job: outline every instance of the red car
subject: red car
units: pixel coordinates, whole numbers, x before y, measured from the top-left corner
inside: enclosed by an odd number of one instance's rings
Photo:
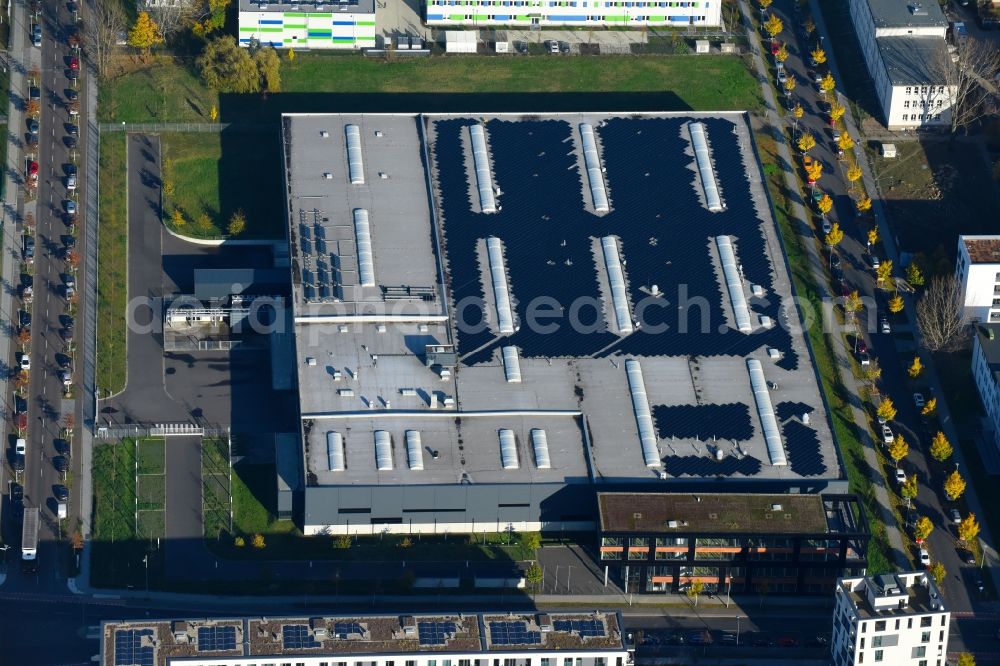
[[[74,56],[70,58],[70,60],[69,65],[71,70],[78,70],[79,68],[79,58]]]
[[[37,161],[30,161],[28,171],[30,177],[37,180],[38,174],[38,169],[39,167]]]

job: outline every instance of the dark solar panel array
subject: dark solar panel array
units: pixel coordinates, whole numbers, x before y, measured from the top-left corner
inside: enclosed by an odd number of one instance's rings
[[[346,639],[348,635],[354,634],[361,635],[364,633],[359,623],[355,622],[336,622],[334,626],[334,634],[341,639]]]
[[[490,621],[490,640],[493,645],[532,645],[541,643],[541,633],[537,631],[529,631],[527,628],[527,623],[522,621]]]
[[[455,622],[417,622],[419,644],[424,645],[445,645],[448,639],[454,636],[457,630]]]
[[[210,627],[202,627],[198,628],[197,648],[200,651],[217,651],[232,650],[236,649],[236,627],[232,626],[214,626]]]
[[[283,645],[285,649],[298,649],[319,648],[323,645],[318,642],[309,634],[309,628],[305,625],[283,625]]]
[[[669,439],[673,437],[684,439],[698,438],[706,441],[714,436],[720,439],[742,441],[751,440],[753,432],[749,406],[741,403],[726,404],[681,405],[675,406],[653,405],[652,412],[659,439]]]
[[[114,666],[154,666],[154,647],[141,647],[141,641],[144,636],[152,638],[154,634],[153,629],[143,629],[139,630],[119,630],[115,632],[115,653]]]
[[[775,409],[775,413],[779,422],[795,417],[800,417],[806,414],[811,414],[815,411],[813,407],[807,404],[799,402],[781,402],[776,405]]]
[[[750,456],[739,458],[728,454],[721,462],[708,457],[695,455],[688,456],[670,455],[663,458],[664,468],[667,474],[674,477],[691,476],[697,477],[730,476],[738,474],[746,476],[753,476],[759,473],[762,466],[760,460]]]
[[[793,472],[803,477],[824,475],[827,471],[818,436],[815,430],[797,420],[790,420],[782,424],[782,430],[788,462]]]
[[[553,629],[557,631],[577,633],[581,637],[602,637],[606,636],[604,622],[601,620],[588,619],[586,620],[557,620],[553,622]]]
[[[559,330],[543,334],[526,325],[498,342],[491,331],[475,328],[483,314],[473,307],[463,308],[463,322],[458,328],[458,351],[469,366],[490,361],[497,346],[515,343],[526,358],[629,354],[637,356],[745,356],[766,345],[784,353],[777,365],[791,370],[799,364],[788,330],[780,325],[751,336],[731,330],[726,323],[727,294],[712,264],[712,237],[722,234],[732,235],[747,282],[761,285],[770,298],[754,304],[754,316],[766,315],[781,324],[781,299],[774,297],[772,272],[761,221],[755,212],[732,121],[704,118],[716,163],[717,176],[728,206],[724,213],[707,212],[694,185],[689,144],[681,130],[685,118],[614,118],[594,129],[599,133],[614,210],[599,219],[583,210],[585,196],[573,147],[574,125],[564,120],[490,121],[487,126],[497,186],[509,194],[501,197],[502,211],[488,215],[472,212],[464,168],[438,169],[446,258],[451,275],[466,277],[453,283],[453,301],[484,298],[482,283],[467,277],[479,275],[477,243],[490,234],[503,240],[511,291],[524,324],[528,305],[541,296],[555,298],[566,312],[583,297],[598,298],[601,293],[591,238],[610,234],[619,236],[633,305],[648,297],[642,288],[656,282],[667,297],[642,310],[642,329],[623,339],[603,329],[606,316],[594,306],[582,306],[578,319],[583,326],[596,322],[593,333],[572,325],[567,317],[557,319]],[[462,131],[474,121],[466,119],[436,120],[434,152],[438,165],[464,165]],[[679,308],[675,286],[683,286],[693,305]]]

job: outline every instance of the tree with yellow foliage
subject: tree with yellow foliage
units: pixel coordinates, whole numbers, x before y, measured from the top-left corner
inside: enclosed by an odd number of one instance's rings
[[[889,446],[887,451],[889,456],[897,467],[900,460],[906,457],[909,452],[909,446],[905,439],[901,434],[897,434]]]
[[[138,14],[135,22],[129,32],[127,40],[128,45],[140,50],[145,58],[149,53],[153,47],[164,43],[164,38],[158,25],[150,16],[148,12],[143,11]]]
[[[887,305],[889,310],[891,314],[897,314],[903,311],[905,305],[902,297],[897,293],[892,297],[890,298]]]
[[[957,470],[951,473],[945,480],[943,486],[946,496],[949,501],[955,501],[963,495],[966,488],[966,483]]]
[[[835,89],[836,83],[832,75],[828,73],[823,78],[820,83],[820,90],[825,94],[830,92]]]
[[[861,168],[855,165],[847,169],[846,176],[849,181],[850,181],[852,190],[856,187],[856,182],[862,177],[862,173]]]
[[[960,522],[957,529],[958,535],[960,540],[967,543],[973,541],[978,535],[980,531],[980,526],[977,521],[974,513],[971,513]]]
[[[880,240],[880,236],[877,227],[874,227],[868,231],[867,236],[868,246],[874,245]],[[869,209],[871,200],[868,198],[869,204]]]
[[[783,30],[783,23],[781,19],[775,15],[771,15],[767,21],[765,21],[763,25],[765,30],[772,39],[775,39]]]
[[[854,141],[847,132],[843,132],[837,142],[839,148],[844,151],[850,151],[854,146]]]
[[[876,411],[877,416],[888,422],[893,420],[897,414],[897,411],[893,404],[892,400],[889,398],[885,398],[880,403]]]
[[[778,62],[783,63],[787,60],[789,56],[789,52],[786,45],[782,45],[775,54],[775,58]]]
[[[921,410],[921,414],[924,416],[932,416],[936,413],[937,398],[931,398],[926,401],[924,406]]]
[[[929,450],[932,458],[937,461],[942,463],[949,459],[953,453],[953,448],[949,441],[943,432],[939,431],[932,439]]]
[[[833,202],[829,195],[824,194],[821,199],[817,203],[817,207],[820,213],[824,216],[829,213],[833,206]]]
[[[838,223],[833,223],[829,232],[825,234],[824,239],[825,244],[831,249],[839,244],[843,239],[844,233],[840,228]]]
[[[825,63],[827,59],[825,52],[822,48],[817,47],[816,49],[810,52],[812,59],[817,65],[821,65]]]
[[[911,378],[915,379],[919,377],[922,373],[924,369],[919,355],[915,355],[911,364],[908,369],[908,374]]]
[[[804,156],[816,145],[816,141],[811,133],[805,132],[797,139],[797,146]]]

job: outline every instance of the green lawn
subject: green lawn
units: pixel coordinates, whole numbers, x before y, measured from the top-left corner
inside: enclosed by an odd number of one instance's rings
[[[162,475],[165,471],[165,440],[161,438],[146,438],[139,441],[137,445],[138,465],[138,470],[139,474],[158,474]]]
[[[143,511],[156,511],[164,509],[165,501],[165,476],[162,474],[140,474],[137,479],[138,510]]]
[[[207,538],[214,539],[223,533],[229,533],[230,515],[229,469],[228,454],[228,441],[218,438],[205,438],[202,443],[203,524],[204,533]]]
[[[127,295],[127,226],[126,203],[126,147],[124,134],[102,134],[100,142],[99,205],[99,240],[97,335],[96,361],[97,369],[97,385],[102,394],[117,393],[124,389],[126,381],[126,330],[125,318]]]
[[[239,208],[246,215],[247,227],[239,238],[283,238],[283,220],[279,144],[273,133],[226,134],[207,133],[165,133],[161,135],[163,170],[165,223],[180,233],[199,238],[218,238],[224,235],[230,216]],[[175,208],[183,214],[186,223],[179,227],[173,223],[172,215]],[[255,168],[246,168],[252,162]]]
[[[292,63],[282,59],[282,93],[420,93],[430,102],[440,101],[440,93],[593,93],[588,109],[603,105],[601,93],[675,93],[674,110],[760,109],[759,88],[740,58],[728,56],[615,56],[568,58],[533,57],[511,58],[487,57],[438,57],[389,61],[356,55],[298,54]],[[205,88],[189,67],[171,58],[152,59],[146,67],[117,77],[101,86],[100,115],[101,122],[209,122],[212,106],[219,109],[222,121],[259,120],[260,98],[252,95],[242,96],[240,102],[220,102],[218,94]],[[304,100],[292,96],[288,110],[300,109]],[[402,98],[388,98],[379,104],[399,104]],[[588,100],[582,99],[578,108],[588,106]],[[281,95],[270,95],[270,103]]]
[[[96,445],[93,450],[92,468],[93,490],[93,520],[91,570],[91,581],[97,587],[116,587],[128,584],[141,584],[142,572],[141,558],[146,545],[137,538],[135,512],[135,479],[136,449],[134,440],[122,440],[121,442]]]
[[[879,470],[871,470],[864,459],[864,448],[853,420],[848,400],[848,394],[837,369],[832,344],[843,344],[824,334],[821,317],[814,317],[807,331],[808,337],[829,409],[834,432],[847,472],[851,492],[858,495],[864,507],[872,538],[868,552],[869,573],[879,573],[893,570],[886,528],[882,522],[870,475],[879,474]],[[783,173],[777,165],[777,149],[773,139],[758,132],[757,140],[778,225],[797,296],[805,301],[815,313],[823,312],[821,300],[811,273],[809,260],[802,245],[802,237],[793,226],[793,222],[789,217],[790,202],[787,196]]]

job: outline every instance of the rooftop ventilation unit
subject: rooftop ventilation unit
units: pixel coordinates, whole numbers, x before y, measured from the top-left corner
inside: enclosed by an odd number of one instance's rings
[[[502,245],[499,238],[491,236],[486,239],[489,264],[497,314],[498,327],[501,334],[508,335],[515,333],[513,313]]]
[[[751,385],[771,464],[775,466],[783,466],[788,465],[782,441],[772,405],[767,384],[760,361],[753,359],[748,359],[747,364]]]
[[[420,432],[416,430],[405,430],[405,437],[408,463],[410,471],[422,471],[424,467]]]
[[[501,459],[503,470],[519,469],[519,462],[517,453],[515,436],[513,430],[507,429],[500,429],[498,433],[501,451]]]
[[[368,210],[361,208],[356,208],[353,212],[357,251],[359,278],[360,286],[375,286],[374,264]]]
[[[724,210],[713,165],[711,158],[707,135],[704,124],[699,122],[689,122],[688,126],[707,207],[710,212],[720,212]]]
[[[521,373],[519,363],[519,359],[517,347],[511,345],[502,347],[502,355],[506,381],[509,383],[521,383]]]
[[[384,430],[376,430],[374,433],[376,460],[376,467],[378,471],[393,471],[393,466],[391,440],[391,436],[389,432]]]
[[[716,237],[716,242],[727,288],[729,293],[731,303],[738,330],[745,333],[751,332],[752,327],[749,309],[743,288],[743,282],[741,277],[730,237],[724,235]]]
[[[617,326],[622,335],[629,335],[634,331],[633,327],[619,249],[617,239],[611,235],[601,238],[604,259],[609,282]]]
[[[551,469],[551,462],[547,440],[547,436],[544,429],[536,428],[529,431],[534,452],[536,467],[539,469]]]
[[[354,185],[362,185],[365,183],[360,130],[357,125],[349,124],[345,128],[350,183]]]
[[[338,432],[327,432],[327,444],[328,466],[329,471],[340,472],[345,470],[345,454],[342,434]]]
[[[479,124],[470,126],[470,133],[478,191],[480,199],[480,207],[483,213],[495,213],[497,209],[486,139],[485,128]]]
[[[588,123],[580,123],[579,130],[581,135],[584,158],[595,212],[605,213],[610,210],[603,172],[592,125]]]
[[[657,439],[653,425],[640,364],[637,360],[627,360],[625,364],[634,414],[636,421],[645,465],[651,468],[662,466],[657,445]]]

